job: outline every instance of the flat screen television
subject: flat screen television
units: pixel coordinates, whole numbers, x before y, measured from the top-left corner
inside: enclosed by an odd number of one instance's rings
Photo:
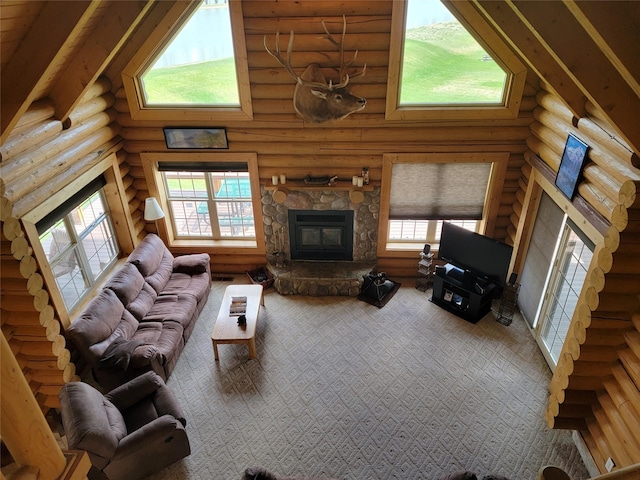
[[[438,257],[453,265],[480,277],[486,278],[500,286],[505,285],[511,259],[513,248],[506,244],[474,232],[469,231],[452,223],[443,222]]]

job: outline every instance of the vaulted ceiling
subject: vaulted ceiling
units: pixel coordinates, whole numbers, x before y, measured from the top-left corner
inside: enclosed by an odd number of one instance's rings
[[[584,117],[592,107],[604,115],[635,152],[640,155],[640,31],[640,2],[624,1],[546,0],[454,0],[450,2],[480,34],[489,28],[521,56],[547,87],[561,96],[577,118]],[[182,18],[193,1],[119,0],[45,1],[29,0],[4,0],[0,9],[1,127],[0,141],[4,141],[33,101],[49,96],[55,107],[55,115],[63,121],[99,76],[106,75],[112,82],[114,91],[121,87],[120,73],[131,57],[156,28],[166,29]],[[296,1],[301,11],[311,7],[312,1]]]

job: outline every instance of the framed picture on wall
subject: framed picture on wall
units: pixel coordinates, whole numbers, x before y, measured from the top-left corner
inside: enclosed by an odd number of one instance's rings
[[[555,184],[562,193],[570,200],[575,196],[587,155],[588,146],[583,142],[573,135],[569,134],[564,150],[561,161],[555,181]]]
[[[164,132],[165,140],[168,149],[229,149],[225,128],[211,128],[207,127],[201,128],[164,127]]]

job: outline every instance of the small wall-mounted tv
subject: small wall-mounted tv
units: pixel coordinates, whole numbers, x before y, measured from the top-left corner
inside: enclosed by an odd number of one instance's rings
[[[476,276],[483,277],[500,286],[505,285],[511,259],[513,248],[504,243],[465,229],[449,222],[444,222],[440,239],[439,258]]]

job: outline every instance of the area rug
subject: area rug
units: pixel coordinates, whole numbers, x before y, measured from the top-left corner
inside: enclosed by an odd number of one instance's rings
[[[408,278],[382,310],[352,297],[316,297],[279,294],[272,289],[265,290],[265,306],[261,308],[256,335],[256,359],[250,359],[246,345],[220,345],[219,361],[215,361],[210,336],[227,282],[213,282],[211,294],[168,382],[185,412],[192,454],[146,480],[240,480],[247,466],[263,466],[278,475],[335,478],[342,480],[434,480],[453,472],[470,470],[480,477],[498,473],[514,480],[536,480],[539,469],[547,464],[562,467],[575,480],[590,478],[568,431],[548,429],[545,419],[551,373],[522,316],[516,315],[509,328],[499,324],[491,313],[473,325],[429,302],[430,294],[414,289],[414,279]],[[239,275],[233,282],[249,283],[245,275]]]

